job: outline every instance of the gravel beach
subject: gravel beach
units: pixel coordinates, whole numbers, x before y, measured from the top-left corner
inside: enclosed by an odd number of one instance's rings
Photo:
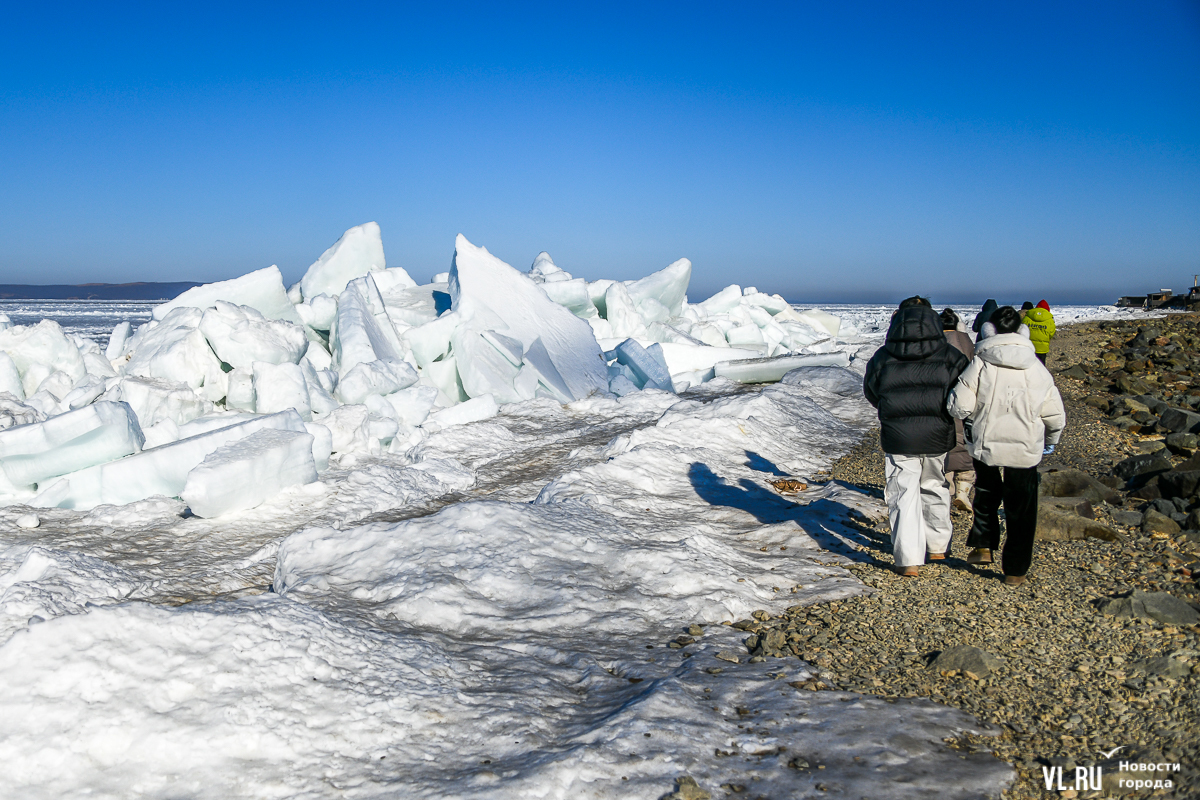
[[[1185,534],[1148,533],[1120,523],[1145,502],[1122,494],[1111,504],[1096,504],[1096,519],[1116,531],[1117,540],[1038,541],[1027,583],[1015,589],[1004,585],[998,565],[968,566],[965,542],[972,514],[955,512],[951,557],[922,567],[919,579],[905,579],[895,575],[886,523],[855,522],[869,543],[858,554],[865,559],[849,568],[876,591],[873,595],[789,610],[785,615],[738,621],[751,645],[775,630],[778,649],[767,657],[800,658],[817,666],[820,679],[800,689],[840,689],[892,698],[923,697],[967,711],[1003,730],[997,737],[965,737],[946,744],[966,750],[988,750],[1016,767],[1019,777],[1005,798],[1116,796],[1117,781],[1126,778],[1170,778],[1174,787],[1166,796],[1200,798],[1200,627],[1101,614],[1099,604],[1129,591],[1167,592],[1195,606],[1200,597],[1191,569],[1198,569],[1198,543]],[[1044,469],[1078,468],[1096,477],[1111,476],[1113,465],[1146,449],[1143,437],[1106,423],[1104,412],[1082,401],[1097,390],[1083,381],[1056,376],[1068,410],[1068,425],[1056,453],[1045,460]],[[882,455],[876,430],[833,466],[829,476],[883,497]],[[1085,323],[1062,328],[1053,343],[1049,365],[1053,372],[1098,356],[1104,323]],[[1105,789],[1098,791],[1046,791],[1042,768],[1064,767],[1064,786],[1073,786],[1075,767],[1102,766]],[[994,658],[956,670],[930,664],[936,654],[961,645],[975,646]],[[1177,773],[1117,774],[1120,761],[1182,764]],[[1132,796],[1151,796],[1152,790],[1142,788]]]

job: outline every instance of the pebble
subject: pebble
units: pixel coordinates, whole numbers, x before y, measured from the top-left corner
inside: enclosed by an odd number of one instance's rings
[[[35,514],[29,513],[20,516],[15,520],[15,524],[20,528],[27,529],[37,528],[40,524],[40,518]]]

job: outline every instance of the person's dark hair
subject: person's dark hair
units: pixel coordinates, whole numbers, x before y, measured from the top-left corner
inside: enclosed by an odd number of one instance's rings
[[[899,305],[899,309],[902,310],[907,308],[920,306],[932,308],[930,301],[926,298],[917,295],[903,300]]]
[[[1034,304],[1029,301],[1024,301],[1021,308],[1021,311],[1026,311],[1034,309]]]
[[[952,330],[956,329],[960,319],[954,310],[950,308],[945,308],[940,314],[943,330]]]
[[[989,320],[995,327],[997,334],[1017,332],[1021,324],[1021,314],[1011,306],[1004,306],[997,309],[990,318]]]

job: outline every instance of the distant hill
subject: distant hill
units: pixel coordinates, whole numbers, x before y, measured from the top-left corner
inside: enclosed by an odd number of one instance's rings
[[[101,283],[74,285],[36,285],[0,284],[0,299],[27,300],[91,300],[114,301],[126,300],[147,301],[163,301],[172,299],[188,289],[202,284],[191,282],[136,282],[123,284],[109,284]]]

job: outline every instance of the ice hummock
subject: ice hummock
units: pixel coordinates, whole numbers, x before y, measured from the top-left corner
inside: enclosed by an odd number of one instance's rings
[[[379,225],[368,222],[348,230],[310,266],[299,283],[287,291],[277,266],[194,288],[155,308],[150,321],[135,328],[126,321],[116,325],[104,350],[89,341],[72,339],[54,322],[0,328],[0,397],[7,397],[0,423],[10,426],[51,421],[99,403],[125,403],[150,450],[192,439],[185,429],[198,424],[207,433],[288,411],[330,433],[330,453],[313,453],[321,469],[363,455],[398,454],[451,426],[485,422],[506,406],[547,400],[566,405],[595,396],[622,397],[645,390],[686,391],[723,376],[745,382],[774,381],[799,364],[849,363],[862,343],[840,340],[841,320],[815,309],[794,310],[782,297],[732,285],[700,304],[687,301],[692,263],[683,258],[637,281],[584,280],[559,267],[548,252],[539,253],[526,274],[458,235],[450,271],[420,287],[403,268],[387,267]],[[17,469],[0,487],[0,507],[36,493],[43,504],[72,506],[141,500],[151,488],[178,493],[182,479],[129,478],[125,488],[95,482],[111,462],[114,476],[154,467],[160,456],[140,458],[135,447],[119,437],[103,447],[78,445]]]

